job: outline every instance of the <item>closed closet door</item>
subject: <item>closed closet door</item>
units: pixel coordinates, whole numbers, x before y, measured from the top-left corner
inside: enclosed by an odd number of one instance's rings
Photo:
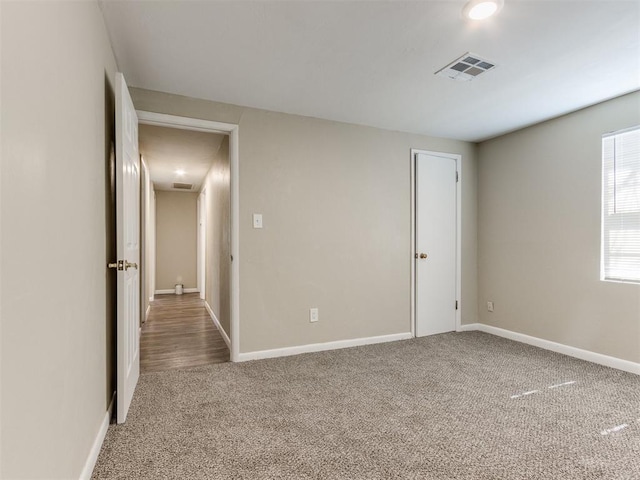
[[[416,205],[416,337],[448,332],[456,330],[457,240],[457,183],[458,179],[456,158],[419,153],[415,156]]]

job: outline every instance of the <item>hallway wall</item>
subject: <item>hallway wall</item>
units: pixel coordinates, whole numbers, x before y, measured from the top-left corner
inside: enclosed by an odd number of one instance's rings
[[[1,249],[0,289],[2,333],[0,349],[1,363],[1,479],[78,479],[104,419],[113,388],[107,356],[114,344],[110,334],[113,324],[107,306],[107,279],[116,274],[107,270],[106,220],[108,179],[107,172],[112,126],[113,81],[116,65],[97,2],[1,2],[1,99],[2,103],[0,183]]]
[[[214,312],[226,334],[230,336],[230,257],[231,253],[230,244],[230,174],[229,151],[229,138],[225,137],[204,182],[207,215],[206,229],[206,301]]]
[[[140,239],[144,242],[144,255],[143,268],[141,271],[141,280],[144,286],[143,290],[144,294],[141,298],[143,321],[150,306],[150,299],[153,298],[155,291],[155,262],[156,240],[156,231],[155,194],[153,183],[150,178],[148,167],[142,158],[141,163],[144,173],[141,204],[141,230],[143,234]]]
[[[170,191],[156,191],[156,291],[163,290],[174,290],[175,284],[182,283],[185,288],[197,288],[197,193]]]

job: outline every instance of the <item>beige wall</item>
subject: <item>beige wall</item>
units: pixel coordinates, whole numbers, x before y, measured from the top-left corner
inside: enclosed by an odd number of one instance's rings
[[[229,138],[225,137],[203,184],[207,216],[206,221],[206,300],[214,312],[226,334],[230,335],[230,226],[230,175],[229,152]]]
[[[182,283],[185,288],[197,288],[197,278],[197,193],[168,191],[156,191],[156,291],[161,290],[174,289],[176,283]]]
[[[0,417],[2,461],[0,478],[78,478],[103,420],[111,392],[107,361],[110,323],[106,313],[107,270],[105,210],[105,191],[111,117],[106,109],[113,96],[111,84],[116,68],[97,2],[1,2],[1,57],[2,145],[0,202],[2,223],[0,292],[2,300],[2,392]]]
[[[600,282],[601,134],[640,124],[640,93],[634,93],[480,144],[479,151],[479,308],[481,322],[525,334],[635,362],[640,361],[640,285]],[[490,300],[495,301],[495,311],[488,314],[485,303]]]
[[[406,332],[410,331],[410,161],[410,149],[415,148],[463,154],[463,271],[462,316],[464,324],[477,322],[476,209],[475,144],[403,133],[222,104],[132,88],[132,96],[137,109],[239,124],[240,186],[240,346],[241,352]],[[263,213],[264,229],[252,229],[251,213]],[[308,318],[310,307],[319,307],[320,321],[310,325]]]

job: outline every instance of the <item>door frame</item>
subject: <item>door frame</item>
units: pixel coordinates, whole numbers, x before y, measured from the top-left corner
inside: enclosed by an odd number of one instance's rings
[[[199,292],[200,299],[205,300],[206,298],[206,215],[206,188],[203,188],[198,195],[197,204],[197,285]]]
[[[456,332],[461,331],[461,314],[462,310],[461,287],[462,272],[461,268],[462,238],[462,222],[461,207],[463,174],[462,167],[462,154],[457,154],[417,149],[410,149],[410,173],[411,199],[410,204],[411,210],[410,275],[410,325],[412,337],[416,337],[416,265],[415,261],[416,249],[416,164],[417,154],[424,154],[454,159],[456,163],[456,169],[458,173],[458,180],[456,184],[456,297],[458,304],[458,308],[456,311]]]
[[[230,304],[231,314],[229,335],[231,340],[230,357],[231,362],[237,362],[239,355],[239,305],[239,271],[240,252],[239,245],[239,130],[239,125],[180,116],[137,110],[138,122],[142,124],[229,135],[230,187],[230,196],[231,250],[232,255],[230,282]]]

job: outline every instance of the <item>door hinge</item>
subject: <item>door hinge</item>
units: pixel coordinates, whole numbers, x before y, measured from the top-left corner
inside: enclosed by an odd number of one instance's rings
[[[455,309],[458,310],[458,302],[456,299],[455,304]]]
[[[456,182],[460,181],[459,180],[459,173],[460,172],[456,171]]]

